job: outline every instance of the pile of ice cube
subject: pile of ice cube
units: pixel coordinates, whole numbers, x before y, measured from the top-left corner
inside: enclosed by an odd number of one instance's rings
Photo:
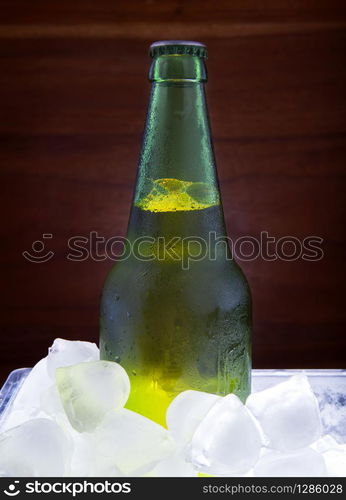
[[[118,363],[99,361],[99,351],[94,343],[57,339],[49,350],[49,354],[34,367],[22,386],[10,410],[0,424],[0,476],[110,477],[133,476],[165,477],[170,476],[196,476],[200,473],[219,476],[346,476],[346,445],[337,443],[331,436],[323,435],[318,403],[304,374],[298,375],[269,389],[251,394],[244,405],[235,395],[219,396],[191,390],[183,392],[173,400],[167,411],[167,429],[140,415],[124,408],[130,392],[130,381],[125,371]]]

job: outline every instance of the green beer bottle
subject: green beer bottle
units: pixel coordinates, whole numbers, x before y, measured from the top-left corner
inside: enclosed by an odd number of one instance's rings
[[[251,323],[251,298],[247,281],[232,256],[227,240],[215,164],[204,90],[206,79],[205,60],[207,56],[206,46],[197,42],[165,41],[152,44],[150,50],[152,61],[149,76],[152,86],[133,202],[129,222],[124,255],[111,270],[105,282],[101,302],[100,335],[101,358],[118,362],[127,370],[131,381],[131,394],[126,406],[164,425],[166,409],[172,399],[182,391],[191,389],[224,395],[233,392],[244,400],[250,391],[251,356],[250,351]]]

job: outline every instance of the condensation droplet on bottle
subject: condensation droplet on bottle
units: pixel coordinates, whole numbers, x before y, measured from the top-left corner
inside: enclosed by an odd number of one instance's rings
[[[135,377],[137,374],[138,373],[134,370],[132,370],[132,373]]]

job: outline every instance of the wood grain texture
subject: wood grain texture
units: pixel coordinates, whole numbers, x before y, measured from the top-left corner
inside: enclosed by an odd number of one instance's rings
[[[92,230],[107,238],[125,233],[149,90],[146,78],[149,62],[147,48],[154,39],[177,38],[201,39],[209,48],[207,93],[223,200],[229,233],[234,239],[246,235],[258,236],[262,230],[277,238],[287,235],[303,238],[314,234],[323,238],[324,257],[320,261],[268,262],[260,259],[242,264],[251,284],[254,302],[254,367],[345,367],[344,242],[346,68],[344,58],[346,43],[344,2],[330,1],[166,1],[36,1],[3,1],[0,21],[1,95],[0,144],[2,224],[1,270],[3,287],[1,314],[0,384],[9,371],[20,366],[30,366],[44,354],[55,336],[98,341],[98,301],[103,281],[112,261],[68,261],[68,239],[75,235],[87,236]],[[45,245],[56,254],[47,264],[30,264],[21,254],[45,233],[54,235]]]

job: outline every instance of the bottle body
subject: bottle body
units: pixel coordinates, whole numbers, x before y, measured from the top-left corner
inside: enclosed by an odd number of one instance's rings
[[[183,72],[184,78],[157,80],[153,85],[134,198],[127,234],[127,257],[114,265],[106,280],[101,300],[100,339],[101,358],[117,361],[126,369],[131,381],[131,394],[126,406],[164,425],[166,409],[172,399],[184,390],[191,389],[224,395],[233,391],[244,400],[250,391],[251,347],[251,297],[245,277],[231,255],[225,236],[225,228],[216,175],[203,87],[203,74],[198,56],[181,55],[179,60],[164,55],[157,58],[158,72]],[[199,79],[185,78],[192,66]]]
[[[182,245],[179,232],[177,246],[171,248],[176,253],[161,256],[148,252],[154,259],[146,261],[132,255],[125,261],[114,265],[105,283],[101,307],[101,358],[118,361],[126,369],[131,381],[131,393],[127,407],[163,424],[166,409],[171,400],[184,390],[192,389],[224,395],[233,391],[244,400],[250,391],[250,367],[251,302],[247,283],[237,264],[221,255],[212,260],[207,256],[199,260],[194,258],[184,265],[179,252]],[[160,226],[160,217],[169,226],[168,234],[159,233],[170,241],[174,238],[174,228],[186,223],[186,217],[195,228],[201,215],[200,211],[180,211],[167,213],[150,212],[144,215],[156,226]],[[219,207],[205,208],[203,216],[211,219]],[[141,208],[133,210],[132,218],[142,218]],[[130,238],[132,242],[137,237],[135,232]],[[201,237],[209,237],[199,230]]]

